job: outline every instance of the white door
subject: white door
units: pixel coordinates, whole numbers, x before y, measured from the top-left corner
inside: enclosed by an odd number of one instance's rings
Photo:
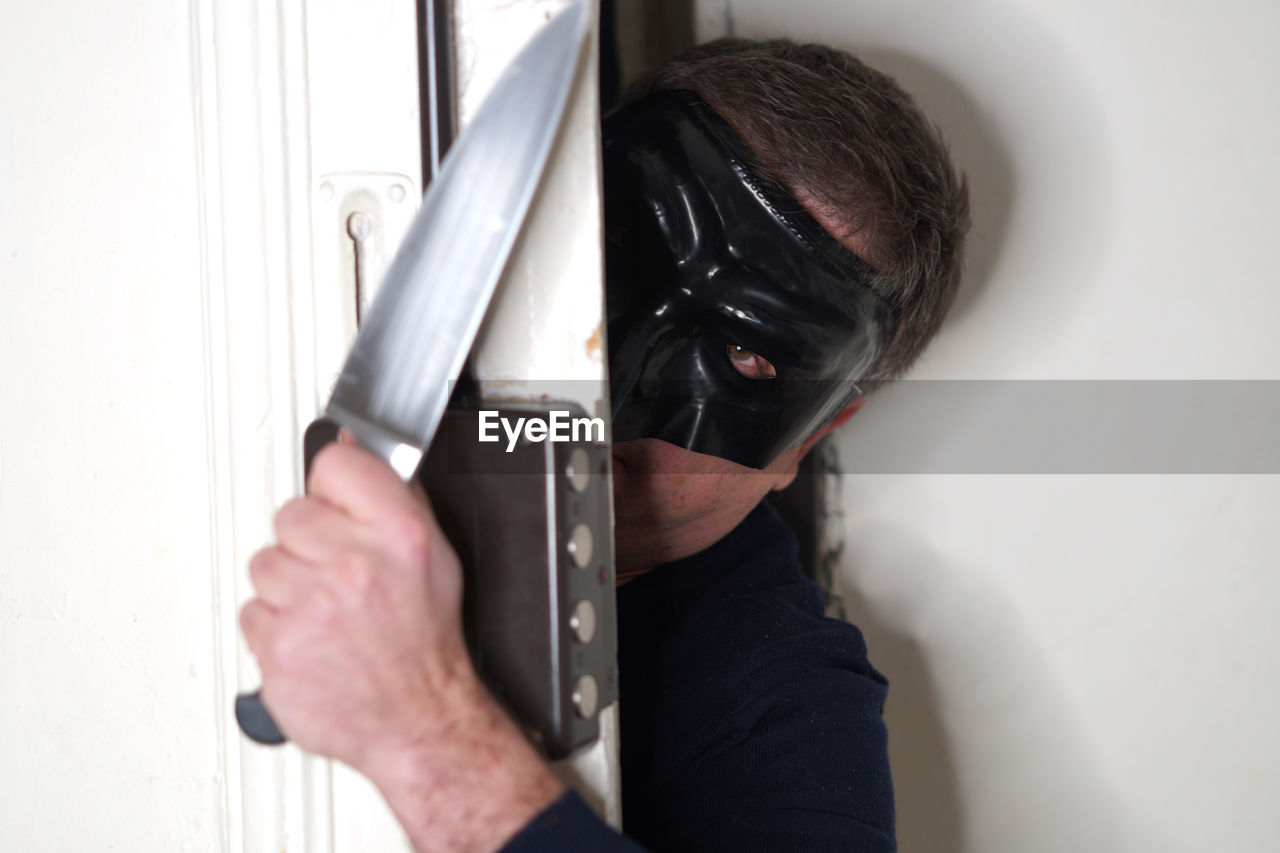
[[[403,846],[400,833],[370,787],[350,773],[290,748],[268,750],[243,740],[230,714],[234,695],[258,682],[235,622],[247,593],[246,559],[268,539],[271,513],[299,489],[300,433],[325,398],[355,328],[353,246],[342,230],[347,204],[364,203],[380,221],[367,263],[385,264],[421,193],[416,16],[412,0],[314,0],[97,3],[69,0],[7,9],[0,33],[0,349],[4,401],[0,429],[0,730],[0,850],[386,850]],[[528,268],[583,289],[577,295],[537,288],[530,312],[598,344],[549,369],[601,382],[598,231],[595,179],[594,74],[584,71],[564,139],[578,165],[557,167],[545,192],[575,210],[544,218],[524,242]],[[494,2],[458,5],[463,119],[488,71],[557,1],[523,3],[507,24]],[[568,771],[600,787],[617,768],[603,748]],[[511,32],[491,58],[470,39],[484,27]],[[571,252],[538,250],[550,238]],[[512,356],[485,349],[494,366]]]

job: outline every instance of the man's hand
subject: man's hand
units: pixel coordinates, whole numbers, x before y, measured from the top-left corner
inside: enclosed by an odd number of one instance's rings
[[[370,778],[381,790],[418,848],[494,849],[557,796],[562,788],[478,680],[466,650],[461,623],[462,576],[459,562],[421,495],[405,486],[387,464],[353,444],[332,444],[315,457],[308,496],[287,503],[274,517],[278,543],[257,552],[249,567],[258,598],[247,603],[241,614],[242,630],[264,673],[261,698],[283,731],[302,748],[343,761]]]

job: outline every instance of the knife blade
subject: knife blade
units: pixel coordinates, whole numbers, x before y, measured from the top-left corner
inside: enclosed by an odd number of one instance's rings
[[[469,124],[453,143],[388,271],[352,347],[325,410],[325,417],[348,430],[361,445],[386,460],[405,482],[411,479],[443,416],[452,383],[458,377],[531,202],[559,127],[587,34],[589,15],[586,0],[576,0],[543,27],[507,67]],[[246,735],[263,744],[282,744],[285,739],[256,692],[236,697],[236,718]]]

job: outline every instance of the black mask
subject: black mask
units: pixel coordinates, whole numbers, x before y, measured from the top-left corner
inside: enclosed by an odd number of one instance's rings
[[[875,271],[826,232],[791,195],[748,165],[755,157],[730,126],[692,92],[670,91],[648,96],[613,113],[603,122],[608,330],[615,441],[649,437],[760,469],[836,415],[858,391],[856,384],[874,369],[897,328],[898,311],[868,287]]]

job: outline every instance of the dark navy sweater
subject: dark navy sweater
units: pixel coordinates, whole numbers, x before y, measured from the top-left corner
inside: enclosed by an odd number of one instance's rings
[[[823,592],[800,571],[793,537],[772,509],[763,503],[726,537],[699,554],[660,567],[618,589],[624,838],[611,831],[573,792],[565,794],[510,841],[505,853],[544,851],[877,851],[895,850],[893,799],[882,713],[886,680],[868,663],[864,642],[856,626],[823,617]]]

